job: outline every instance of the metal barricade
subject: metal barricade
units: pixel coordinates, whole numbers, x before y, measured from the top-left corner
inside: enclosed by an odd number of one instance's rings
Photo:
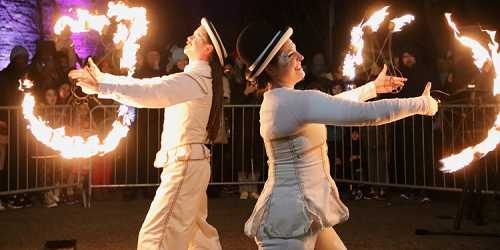
[[[211,149],[212,155],[211,163],[212,167],[212,173],[210,185],[230,185],[263,183],[262,175],[267,173],[264,147],[259,132],[259,105],[226,105],[223,125],[215,144],[207,146]],[[100,159],[99,167],[95,166],[96,162],[92,160],[91,174],[90,193],[92,188],[119,187],[146,187],[157,186],[160,181],[161,169],[152,167],[157,152],[160,146],[161,134],[163,130],[163,109],[137,109],[136,119],[127,136],[117,149]],[[117,105],[101,105],[93,108],[91,113],[92,123],[96,125],[97,131],[107,131],[116,116]]]
[[[22,193],[37,192],[81,186],[83,184],[81,170],[81,161],[77,160],[67,160],[62,158],[57,154],[36,140],[27,128],[27,124],[23,117],[21,107],[0,107],[0,135],[2,139],[0,139],[0,196],[7,196]],[[49,125],[54,127],[67,126],[71,126],[72,116],[72,106],[55,106],[38,108],[35,113],[50,124]]]
[[[327,126],[330,164],[332,177],[338,182],[425,189],[457,191],[468,181],[473,180],[476,188],[485,191],[491,191],[493,186],[498,183],[498,154],[497,149],[465,170],[452,174],[444,174],[439,169],[440,165],[439,160],[477,142],[485,136],[487,130],[493,123],[498,109],[496,105],[449,105],[440,107],[439,113],[434,117],[413,116],[397,122],[375,127],[343,127]],[[212,170],[210,185],[238,185],[261,184],[267,179],[267,160],[263,143],[259,130],[259,105],[225,105],[224,124],[216,144],[210,145],[212,156],[211,162]],[[107,176],[98,183],[90,183],[89,188],[110,187],[133,187],[156,186],[159,182],[160,170],[152,167],[155,155],[160,145],[160,138],[163,128],[163,110],[140,109],[137,114],[137,118],[127,138],[121,144],[119,148],[110,154],[101,170],[101,176]],[[99,106],[93,109],[93,119],[99,120],[103,127],[109,126],[115,116],[116,106]]]
[[[343,127],[327,126],[331,176],[338,182],[409,188],[458,191],[468,182],[478,189],[489,193],[499,189],[500,182],[498,149],[494,151],[465,169],[453,174],[445,174],[440,171],[440,159],[461,150],[482,140],[495,120],[499,107],[495,105],[442,105],[437,115],[433,117],[414,116],[397,122],[375,127]],[[114,151],[105,155],[82,160],[64,160],[35,140],[27,129],[19,107],[0,107],[0,119],[6,123],[3,144],[0,139],[0,149],[4,156],[0,195],[40,191],[69,186],[77,186],[83,183],[88,184],[88,191],[97,188],[122,187],[152,187],[159,185],[161,169],[152,168],[163,130],[163,110],[147,109],[138,110],[136,119],[127,136]],[[226,105],[224,111],[224,123],[216,143],[208,146],[212,153],[211,163],[212,171],[210,185],[239,185],[262,184],[267,178],[267,159],[259,127],[259,105]],[[90,113],[90,124],[92,132],[103,136],[110,130],[118,107],[113,105],[101,105],[93,108]],[[68,176],[73,176],[75,181],[68,182]],[[70,121],[74,120],[73,114],[68,116]]]
[[[329,127],[329,131],[332,135],[329,141],[329,151],[332,177],[338,182],[343,182],[396,187],[455,191],[459,191],[467,182],[477,190],[492,192],[500,188],[498,150],[493,151],[482,159],[463,170],[450,174],[443,173],[439,170],[441,166],[439,160],[479,142],[485,138],[488,130],[494,123],[499,107],[495,105],[441,105],[437,115],[433,117],[414,116],[389,124],[373,127],[349,128]]]

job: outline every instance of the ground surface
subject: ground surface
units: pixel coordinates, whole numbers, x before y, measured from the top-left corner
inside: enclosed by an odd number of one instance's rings
[[[129,201],[123,201],[119,190],[106,193],[102,198],[95,197],[91,208],[87,209],[77,206],[62,206],[50,209],[42,207],[38,204],[31,208],[0,212],[0,250],[34,249],[41,249],[46,240],[76,239],[78,250],[90,250],[99,249],[120,250],[135,249],[138,230],[145,215],[150,201],[142,197]],[[405,201],[395,196],[388,201],[363,200],[346,202],[350,209],[351,217],[349,221],[335,228],[349,249],[423,249],[427,250],[434,249],[500,249],[500,238],[453,236],[415,236],[415,229],[422,228],[437,231],[445,231],[451,228],[453,216],[456,210],[456,203],[453,198],[446,201],[433,200],[430,204],[422,205],[415,201]],[[256,249],[254,242],[242,233],[243,224],[253,208],[254,200],[240,200],[236,197],[209,198],[209,220],[219,231],[223,249],[238,250]],[[496,218],[489,218],[487,226],[476,226],[473,222],[466,220],[463,225],[463,232],[476,232],[500,233],[500,224]]]

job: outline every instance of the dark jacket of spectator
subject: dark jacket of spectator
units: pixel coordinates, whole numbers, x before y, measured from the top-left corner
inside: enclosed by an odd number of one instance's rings
[[[26,72],[28,64],[29,56],[28,51],[24,47],[20,46],[16,46],[11,50],[10,57],[10,61],[9,65],[0,72],[0,84],[1,88],[0,95],[0,106],[19,105],[21,101],[21,94],[18,90],[19,83],[18,81]]]

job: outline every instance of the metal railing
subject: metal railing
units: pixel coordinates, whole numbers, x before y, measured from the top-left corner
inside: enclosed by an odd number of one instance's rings
[[[27,128],[28,125],[24,119],[22,113],[22,108],[12,106],[10,107],[0,107],[0,119],[1,123],[0,128],[0,158],[0,196],[31,192],[40,192],[55,189],[60,189],[72,187],[81,187],[83,183],[82,176],[82,164],[85,161],[77,160],[67,160],[62,158],[55,152],[38,142],[31,134]],[[72,127],[73,113],[71,106],[55,106],[38,108],[35,112],[52,126],[57,127],[63,126]]]
[[[475,189],[490,192],[499,189],[500,182],[498,149],[492,152],[466,169],[453,174],[445,174],[440,171],[440,159],[482,140],[495,120],[499,107],[495,105],[442,105],[437,115],[433,117],[414,116],[397,122],[381,126],[356,128],[327,126],[331,176],[338,182],[411,188],[456,191],[461,190],[465,183],[472,184]],[[46,190],[66,186],[73,186],[83,183],[88,184],[88,192],[95,188],[124,187],[152,187],[159,184],[161,169],[152,167],[155,156],[160,144],[160,140],[163,127],[163,110],[145,109],[138,110],[136,119],[128,135],[113,152],[106,155],[84,160],[65,160],[46,152],[47,148],[34,140],[26,126],[19,107],[0,107],[3,120],[7,122],[7,144],[3,146],[7,159],[5,163],[0,195]],[[212,170],[210,185],[243,185],[263,183],[267,177],[267,160],[263,143],[259,131],[259,105],[226,105],[224,112],[224,125],[216,144],[208,145],[212,152],[211,164]],[[117,106],[100,105],[93,108],[90,113],[90,126],[92,131],[104,135],[108,132],[116,116]],[[67,178],[71,168],[76,169],[75,183],[68,183]],[[74,111],[69,120],[74,121]]]

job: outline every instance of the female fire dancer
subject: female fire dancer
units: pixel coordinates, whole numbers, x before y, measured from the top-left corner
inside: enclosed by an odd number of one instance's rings
[[[131,106],[145,108],[165,108],[165,116],[160,149],[156,156],[154,166],[162,169],[161,182],[140,231],[138,239],[138,249],[221,249],[218,234],[215,228],[207,223],[207,201],[206,190],[210,177],[209,150],[204,144],[215,139],[221,118],[223,97],[222,84],[223,66],[227,53],[215,28],[211,22],[203,17],[201,24],[187,40],[184,50],[189,59],[189,64],[185,67],[184,72],[156,78],[138,79],[102,73],[90,59],[89,66],[84,69],[71,71],[69,75],[88,94],[97,94],[103,98],[109,98]]]
[[[402,86],[406,79],[386,76],[386,66],[374,81],[354,90],[336,96],[332,96],[313,90],[295,90],[294,85],[306,76],[300,64],[304,58],[296,49],[295,45],[290,38],[294,30],[289,27],[278,29],[264,23],[248,25],[240,34],[237,43],[238,53],[248,67],[247,80],[270,84],[270,90],[265,93],[260,112],[260,131],[265,143],[269,166],[268,179],[252,213],[245,225],[245,233],[249,236],[254,237],[259,249],[345,249],[344,245],[332,227],[348,219],[349,213],[347,208],[340,199],[336,185],[330,175],[327,149],[325,124],[345,126],[359,126],[384,124],[413,115],[435,115],[438,107],[437,101],[430,96],[431,83],[428,83],[422,96],[414,98],[383,100],[371,102],[363,102],[381,93],[386,93]]]

